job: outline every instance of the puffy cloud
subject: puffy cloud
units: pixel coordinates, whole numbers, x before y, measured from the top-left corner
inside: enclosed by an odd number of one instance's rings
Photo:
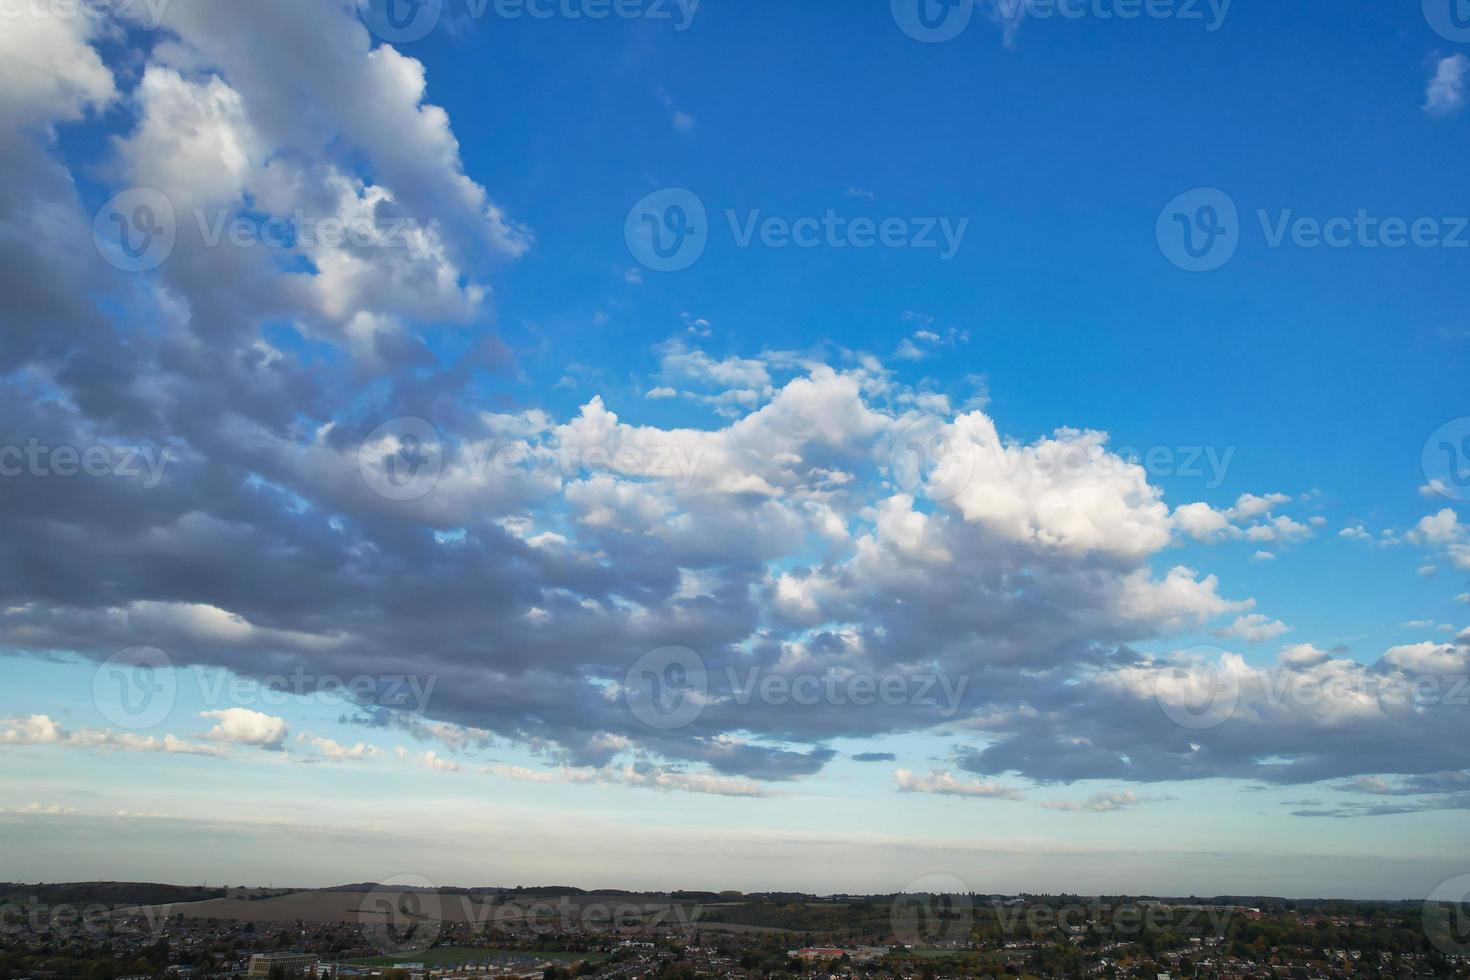
[[[898,769],[894,775],[900,791],[905,792],[1013,800],[1021,800],[1025,798],[1020,790],[988,781],[968,780],[955,777],[952,773],[935,771],[923,776],[917,775],[906,769]]]
[[[1227,515],[1202,502],[1197,502],[1180,506],[1175,509],[1173,516],[1176,527],[1193,538],[1206,541],[1215,539],[1225,534],[1231,525]]]
[[[1215,631],[1215,636],[1239,638],[1251,643],[1260,643],[1277,637],[1290,630],[1286,624],[1278,620],[1271,620],[1260,613],[1252,613],[1238,617],[1227,627]]]
[[[157,752],[173,754],[208,755],[216,756],[224,754],[224,748],[186,741],[172,734],[158,736],[144,735],[132,732],[116,732],[106,729],[82,729],[73,733],[61,727],[55,720],[43,713],[0,721],[0,745],[29,745],[48,744],[73,748]]]
[[[233,707],[219,710],[208,710],[200,713],[200,717],[216,720],[216,725],[203,736],[213,741],[254,746],[270,750],[281,750],[290,727],[283,719],[245,708]]]
[[[1289,647],[1278,667],[1256,668],[1230,652],[1208,660],[1189,655],[1105,666],[1068,693],[1035,693],[1024,708],[988,716],[978,726],[996,741],[983,748],[961,752],[961,767],[984,776],[1016,770],[1038,779],[1110,778],[1140,781],[1219,777],[1253,778],[1278,783],[1297,783],[1369,773],[1419,774],[1467,768],[1470,756],[1465,746],[1462,703],[1470,643],[1451,643],[1393,647],[1374,665],[1332,658],[1313,648]]]
[[[318,757],[334,763],[345,761],[357,761],[380,757],[385,754],[377,747],[360,741],[349,747],[328,738],[317,737],[308,733],[302,733],[297,736],[297,743],[314,749],[319,755],[307,759],[312,760]]]
[[[1464,87],[1464,77],[1470,66],[1470,61],[1465,55],[1456,53],[1440,60],[1436,64],[1434,73],[1427,86],[1424,110],[1432,115],[1443,116],[1452,114],[1462,108],[1465,102]]]
[[[1225,512],[1232,521],[1243,522],[1269,514],[1276,507],[1291,501],[1291,496],[1280,493],[1271,493],[1260,495],[1245,492],[1237,500],[1234,506]]]
[[[248,119],[242,97],[216,76],[202,82],[190,82],[175,70],[149,65],[134,96],[139,104],[141,117],[135,131],[118,145],[132,182],[164,192],[177,210],[227,206],[239,200],[264,150]]]
[[[1439,552],[1457,569],[1470,570],[1470,526],[1459,522],[1457,514],[1451,508],[1445,508],[1436,513],[1423,517],[1407,535],[1411,542],[1426,546]]]
[[[21,745],[55,743],[62,740],[65,734],[59,725],[47,715],[39,714],[8,719],[0,723],[3,728],[0,732],[0,744],[14,744]]]

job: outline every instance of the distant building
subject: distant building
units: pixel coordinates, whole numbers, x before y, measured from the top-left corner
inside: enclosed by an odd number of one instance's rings
[[[793,951],[788,954],[805,961],[836,959],[843,957],[846,953],[845,949],[833,947],[809,947]]]
[[[251,957],[247,973],[247,977],[269,977],[273,968],[280,967],[285,976],[304,976],[313,971],[320,957],[314,955],[289,952],[255,954]]]

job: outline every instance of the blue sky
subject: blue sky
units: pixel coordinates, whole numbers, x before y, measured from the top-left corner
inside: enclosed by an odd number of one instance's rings
[[[1470,425],[1465,390],[1470,324],[1459,283],[1470,246],[1463,84],[1470,47],[1436,7],[1160,3],[1131,21],[1100,0],[1051,18],[998,0],[924,9],[964,29],[939,44],[914,39],[906,3],[626,4],[630,17],[506,16],[507,4],[428,3],[408,38],[385,31],[382,5],[266,3],[237,10],[138,1],[73,17],[46,2],[11,16],[0,51],[23,69],[0,99],[8,186],[0,190],[4,290],[0,650],[0,820],[25,880],[109,877],[327,884],[415,873],[446,882],[889,891],[942,871],[978,889],[1421,896],[1462,867],[1470,782],[1464,679],[1470,672]],[[892,681],[893,698],[741,696],[741,677],[778,685]],[[674,202],[693,236],[664,272],[640,229],[675,228]],[[1181,229],[1203,234],[1223,213],[1228,233],[1190,272]],[[56,447],[98,452],[96,472],[75,472]],[[365,681],[355,698],[320,692],[328,677]],[[278,698],[258,685],[295,676],[298,691]]]

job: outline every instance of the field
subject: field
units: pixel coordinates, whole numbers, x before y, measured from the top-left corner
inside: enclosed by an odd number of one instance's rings
[[[213,919],[256,922],[365,922],[382,913],[381,897],[367,891],[301,891],[256,898],[224,898],[141,907],[130,911],[157,917],[180,915],[187,919]],[[583,908],[592,910],[592,922],[601,911],[605,925],[607,908],[615,908],[623,919],[634,910],[647,922],[666,921],[674,925],[695,915],[686,908],[671,907],[670,901],[634,896],[604,899],[590,896],[570,896],[565,900],[530,897],[489,905],[482,896],[446,892],[439,896],[436,918],[447,923],[513,924],[525,917],[524,908],[531,907],[533,917],[565,914],[573,923],[581,917]]]

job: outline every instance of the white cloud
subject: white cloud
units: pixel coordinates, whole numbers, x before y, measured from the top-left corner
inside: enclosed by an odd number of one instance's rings
[[[1470,570],[1470,525],[1460,523],[1455,512],[1448,507],[1422,518],[1408,536],[1412,542],[1432,548],[1442,553],[1452,566],[1461,570]]]
[[[201,83],[188,81],[176,71],[149,65],[135,95],[142,115],[135,131],[118,144],[133,183],[163,191],[187,224],[195,221],[190,209],[223,207],[239,200],[255,167],[261,162],[262,146],[249,121],[242,97],[216,76]]]
[[[98,19],[77,14],[73,3],[71,16],[65,16],[61,0],[42,0],[28,5],[30,10],[41,10],[41,14],[24,14],[17,7],[3,15],[4,29],[0,31],[0,125],[7,129],[21,125],[78,119],[88,112],[106,107],[118,97],[112,75],[90,43]]]
[[[1283,666],[1293,669],[1302,669],[1316,666],[1325,662],[1330,659],[1330,653],[1308,643],[1289,645],[1283,648],[1279,656],[1279,661]]]
[[[0,732],[0,744],[12,744],[21,745],[54,743],[60,741],[65,737],[65,733],[57,723],[47,715],[38,714],[7,719],[0,723],[3,728]]]
[[[1465,104],[1464,77],[1470,62],[1465,55],[1457,53],[1437,61],[1434,76],[1428,82],[1424,110],[1432,115],[1445,116],[1458,111]]]
[[[1230,527],[1230,522],[1226,513],[1218,510],[1205,503],[1197,502],[1179,506],[1175,509],[1173,517],[1176,527],[1197,540],[1207,541],[1216,539],[1227,532]]]
[[[1270,513],[1274,507],[1290,502],[1291,496],[1281,493],[1271,493],[1260,495],[1245,492],[1237,500],[1236,504],[1224,513],[1233,521],[1247,521]]]
[[[433,750],[417,753],[411,753],[400,746],[395,749],[395,755],[402,761],[409,762],[418,767],[438,771],[458,772],[462,767],[456,762],[444,758]]]
[[[1278,620],[1271,620],[1260,613],[1252,613],[1238,617],[1227,627],[1214,631],[1215,636],[1239,638],[1251,643],[1260,643],[1277,637],[1290,630],[1286,624]]]
[[[245,708],[234,707],[200,712],[200,717],[217,720],[217,724],[203,736],[211,741],[254,746],[270,750],[281,750],[290,727],[283,719]]]
[[[359,741],[354,746],[348,747],[329,738],[317,737],[308,733],[302,733],[297,736],[297,743],[315,749],[319,756],[331,762],[356,761],[380,757],[385,754],[378,747]]]
[[[932,771],[927,775],[920,776],[907,769],[898,769],[894,774],[899,790],[905,792],[969,797],[1003,799],[1017,801],[1025,798],[1021,790],[989,781],[956,778],[951,772]]]

